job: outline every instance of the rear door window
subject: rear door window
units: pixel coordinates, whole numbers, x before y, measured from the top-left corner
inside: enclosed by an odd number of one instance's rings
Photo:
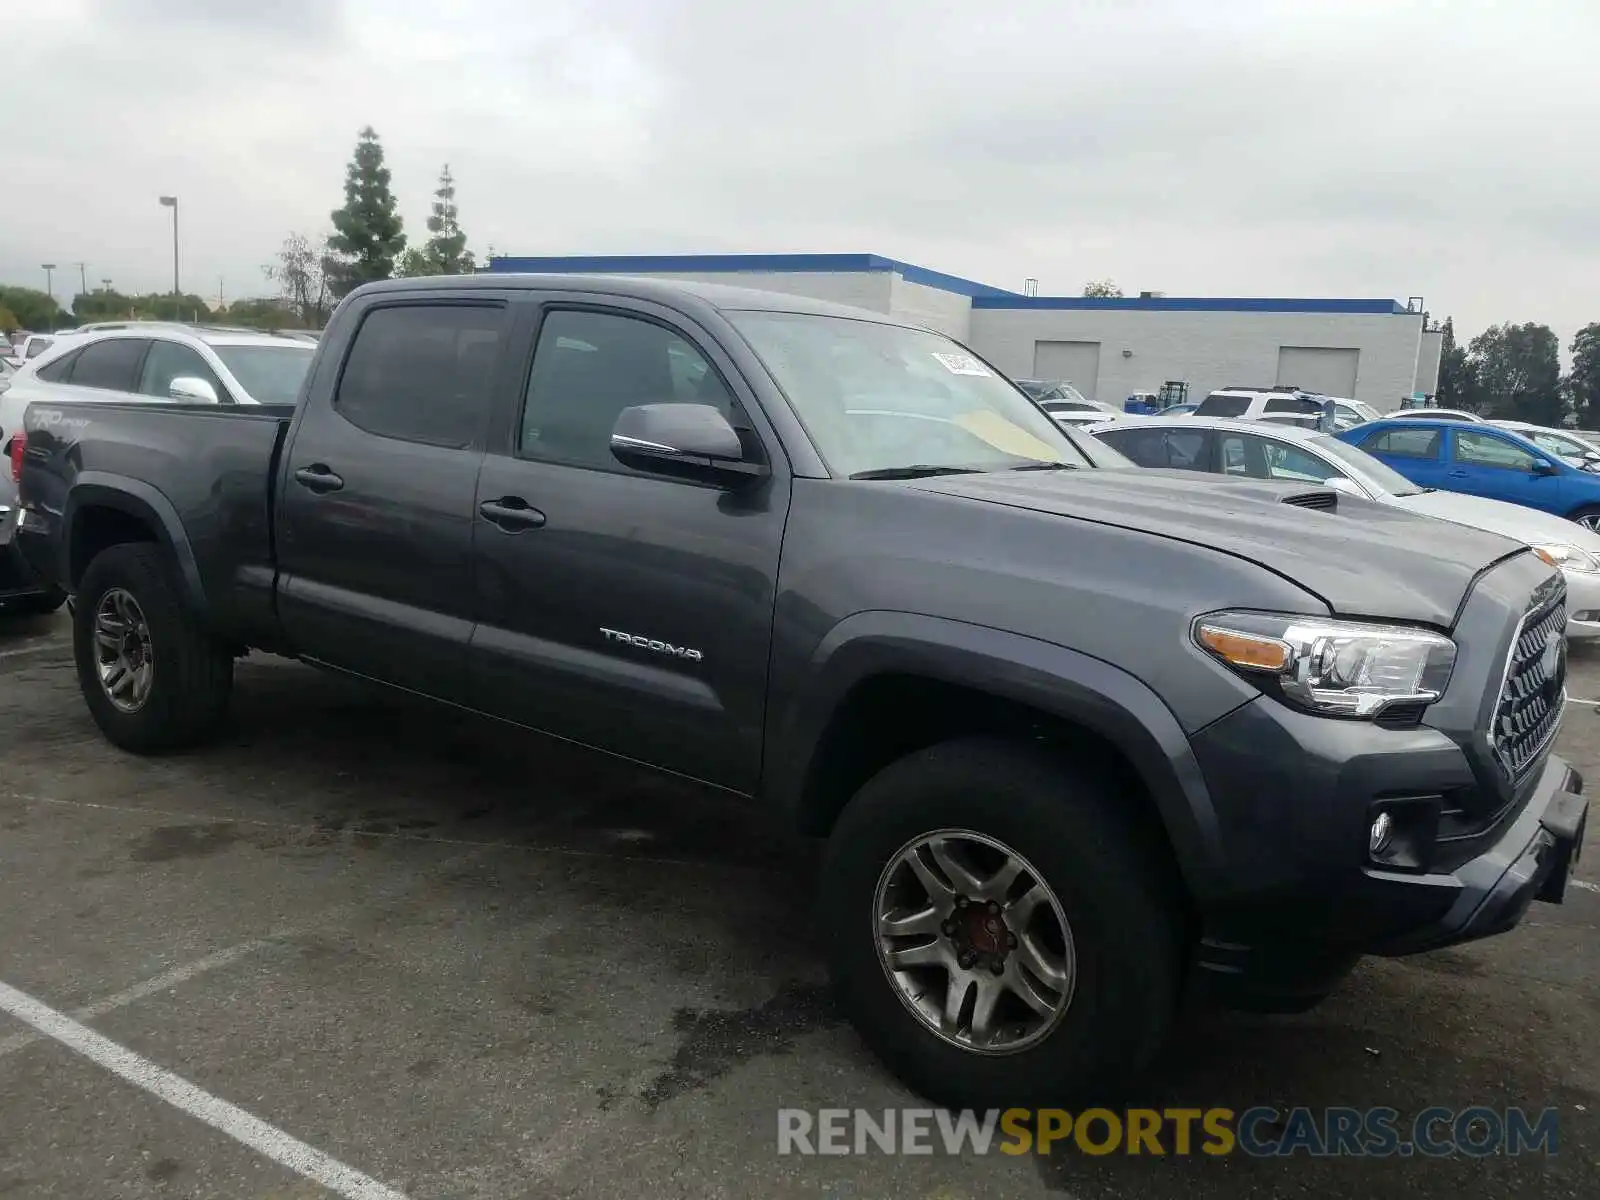
[[[1210,471],[1209,430],[1173,430],[1129,428],[1106,430],[1095,435],[1142,467]]]
[[[142,338],[110,338],[84,347],[79,352],[71,372],[70,383],[75,386],[129,392],[136,391],[137,370],[150,342]]]
[[[1438,457],[1440,445],[1440,431],[1434,429],[1412,428],[1395,428],[1374,432],[1360,443],[1361,447],[1371,453],[1430,460]]]
[[[463,303],[414,304],[375,308],[363,320],[344,365],[334,402],[335,411],[358,427],[377,436],[459,449],[482,444],[490,411],[492,384],[502,347],[507,316],[503,304]]]
[[[1237,417],[1247,412],[1251,403],[1251,397],[1219,394],[1214,393],[1206,397],[1195,410],[1198,415],[1221,417]]]
[[[1266,401],[1264,411],[1268,413],[1288,413],[1318,415],[1322,410],[1322,403],[1308,398],[1289,396],[1273,396]]]

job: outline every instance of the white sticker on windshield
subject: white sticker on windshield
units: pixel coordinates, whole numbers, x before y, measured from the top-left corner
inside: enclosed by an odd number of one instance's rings
[[[992,373],[977,359],[967,354],[943,352],[935,352],[932,356],[953,374],[983,377],[991,377]]]

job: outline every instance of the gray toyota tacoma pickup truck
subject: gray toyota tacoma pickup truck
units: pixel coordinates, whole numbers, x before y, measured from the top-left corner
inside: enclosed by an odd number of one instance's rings
[[[146,754],[198,743],[223,721],[237,656],[256,648],[405,689],[749,797],[826,843],[819,893],[820,926],[842,1005],[873,1048],[910,1084],[937,1102],[984,1107],[1107,1095],[1148,1064],[1189,986],[1264,1009],[1302,1009],[1330,991],[1361,954],[1402,955],[1511,929],[1534,901],[1561,901],[1584,830],[1582,780],[1550,748],[1565,705],[1562,574],[1520,543],[1311,488],[1109,468],[981,359],[945,336],[867,312],[739,289],[626,279],[486,275],[366,285],[339,305],[295,406],[244,411],[167,404],[32,404],[13,461],[21,483],[20,545],[35,573],[72,594],[77,669],[90,714],[115,745]]]

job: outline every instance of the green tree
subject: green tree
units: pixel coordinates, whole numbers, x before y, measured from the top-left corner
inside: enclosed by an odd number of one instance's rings
[[[7,307],[0,305],[0,334],[8,337],[16,330],[22,327],[15,314]]]
[[[1572,367],[1567,379],[1568,388],[1581,426],[1587,429],[1600,429],[1600,322],[1594,322],[1580,329],[1571,343]]]
[[[395,197],[390,189],[391,172],[384,164],[383,148],[373,127],[363,127],[347,170],[344,205],[331,214],[335,232],[327,241],[333,255],[329,283],[333,297],[339,299],[363,283],[389,278],[394,274],[396,259],[405,250],[406,240]]]
[[[1439,375],[1436,393],[1436,402],[1441,407],[1477,411],[1482,401],[1473,363],[1469,358],[1466,347],[1457,343],[1451,318],[1446,318],[1442,327],[1442,339]]]
[[[1492,415],[1559,427],[1566,412],[1562,396],[1558,338],[1548,326],[1536,323],[1514,324],[1508,323],[1492,327],[1470,341],[1468,355],[1484,406]]]
[[[468,274],[473,272],[475,266],[473,253],[466,249],[467,236],[460,228],[458,210],[455,200],[454,179],[447,163],[441,171],[431,214],[426,223],[431,236],[421,248],[408,248],[400,258],[395,274],[404,277]]]
[[[33,333],[61,327],[69,323],[64,312],[56,301],[42,290],[17,286],[0,286],[0,305],[10,310],[20,327]]]
[[[1084,286],[1083,293],[1084,297],[1113,298],[1120,298],[1124,294],[1120,287],[1112,280],[1108,278],[1103,280],[1091,281]]]

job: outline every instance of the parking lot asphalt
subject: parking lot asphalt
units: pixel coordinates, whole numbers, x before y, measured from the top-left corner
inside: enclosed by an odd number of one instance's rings
[[[513,730],[266,658],[241,663],[233,717],[220,743],[159,761],[124,756],[98,737],[77,691],[63,617],[0,631],[0,991],[70,1019],[56,1037],[0,1010],[0,1197],[310,1197],[336,1194],[311,1180],[346,1170],[344,1195],[428,1197],[919,1197],[1217,1198],[1299,1196],[1593,1198],[1600,1188],[1600,834],[1591,829],[1577,889],[1506,937],[1403,960],[1369,961],[1321,1008],[1296,1017],[1188,1013],[1149,1087],[1153,1106],[1389,1106],[1411,1115],[1430,1106],[1559,1109],[1554,1156],[1356,1159],[1047,1155],[779,1156],[776,1110],[918,1105],[866,1052],[828,998],[809,906],[814,847],[791,841],[727,802]],[[1558,749],[1600,784],[1600,708],[1571,704]],[[1600,653],[1574,649],[1572,697],[1600,700]]]

